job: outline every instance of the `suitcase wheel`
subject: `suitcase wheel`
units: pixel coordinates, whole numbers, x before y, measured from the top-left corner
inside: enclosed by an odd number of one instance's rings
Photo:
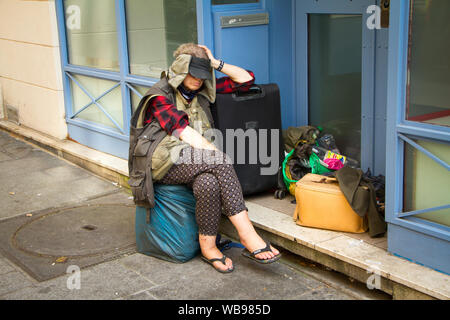
[[[286,196],[286,191],[284,190],[276,190],[274,196],[277,199],[284,199]]]

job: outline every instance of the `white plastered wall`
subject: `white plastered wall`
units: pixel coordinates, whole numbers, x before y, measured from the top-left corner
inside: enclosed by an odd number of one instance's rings
[[[65,120],[64,99],[60,58],[60,53],[55,6],[54,1],[32,0],[0,0],[0,85],[2,89],[4,108],[8,106],[17,110],[20,124],[60,139],[67,138],[67,128]]]

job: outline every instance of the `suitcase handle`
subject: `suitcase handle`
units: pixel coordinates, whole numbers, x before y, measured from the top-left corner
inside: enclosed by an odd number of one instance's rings
[[[265,89],[258,85],[254,85],[249,88],[249,91],[243,92],[238,91],[233,93],[232,94],[232,98],[236,101],[243,101],[257,99],[263,98],[265,95]]]
[[[324,178],[320,178],[322,179],[318,181],[311,181],[314,183],[323,183],[327,184],[334,183],[338,183],[338,182],[337,178],[331,177],[322,177]]]

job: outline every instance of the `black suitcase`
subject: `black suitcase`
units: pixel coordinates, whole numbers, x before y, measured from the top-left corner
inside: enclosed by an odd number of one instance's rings
[[[244,196],[277,188],[277,174],[284,158],[284,151],[282,142],[281,125],[280,95],[278,86],[274,83],[265,85],[254,85],[247,93],[240,92],[229,94],[218,94],[215,103],[211,108],[215,126],[222,134],[223,138],[222,151],[227,153],[232,161],[243,191]],[[242,140],[246,142],[243,146]]]

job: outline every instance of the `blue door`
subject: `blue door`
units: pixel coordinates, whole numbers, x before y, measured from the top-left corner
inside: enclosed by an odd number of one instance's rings
[[[254,72],[258,83],[269,83],[269,30],[270,16],[264,1],[255,0],[251,1],[247,0],[229,1],[208,0],[203,2],[203,15],[202,28],[204,33],[200,35],[199,40],[211,48],[216,58],[220,58],[228,63],[233,64]],[[224,74],[217,74],[218,78]]]
[[[293,78],[294,74],[293,29],[294,17],[292,7],[294,0],[201,0],[198,6],[199,27],[199,43],[203,43],[210,47],[217,58],[253,71],[258,84],[271,83],[276,83],[280,90],[282,124],[284,128],[297,125],[295,118],[295,111]],[[224,74],[217,73],[218,78]]]

